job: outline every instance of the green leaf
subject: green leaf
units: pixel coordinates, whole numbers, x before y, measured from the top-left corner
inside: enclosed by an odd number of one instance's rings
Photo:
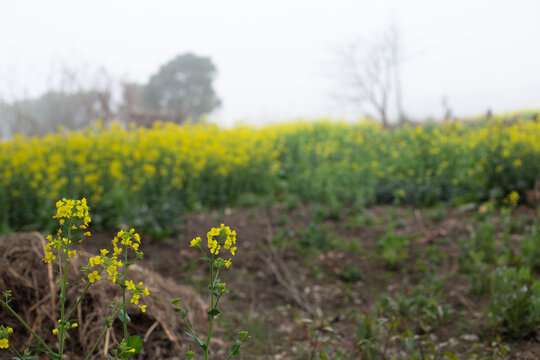
[[[193,341],[204,349],[206,348],[206,347],[205,343],[196,337],[194,336],[190,333],[186,331],[185,334]]]
[[[124,322],[124,313],[122,309],[120,309],[119,313],[118,311],[118,316],[120,320],[121,320],[123,324]],[[125,316],[125,320],[128,324],[131,320],[128,314],[126,312]]]
[[[231,346],[230,352],[232,356],[240,355],[239,354],[239,350],[241,346],[241,343],[234,344],[236,345]]]
[[[129,337],[127,342],[128,346],[129,346],[135,349],[135,352],[131,354],[133,354],[134,355],[139,353],[142,349],[143,345],[143,341],[141,337],[136,335],[133,335]]]
[[[208,312],[208,313],[211,317],[215,317],[216,316],[221,313],[220,312],[217,308],[215,308]]]

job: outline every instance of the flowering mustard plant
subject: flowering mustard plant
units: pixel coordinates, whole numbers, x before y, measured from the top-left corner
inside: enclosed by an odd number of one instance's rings
[[[5,327],[3,326],[4,325],[0,326],[0,349],[7,349],[10,347],[8,337],[13,333],[13,329],[9,326]]]
[[[230,292],[226,285],[218,278],[221,268],[229,268],[232,263],[232,258],[235,254],[237,249],[236,242],[236,232],[223,224],[218,228],[212,228],[207,234],[207,248],[208,252],[203,248],[201,236],[194,238],[190,243],[190,247],[198,248],[203,254],[202,260],[209,262],[210,274],[209,278],[210,306],[208,313],[210,320],[206,340],[199,338],[192,329],[187,318],[188,310],[183,310],[179,308],[180,298],[171,300],[176,312],[180,314],[187,328],[186,335],[200,347],[203,353],[205,360],[208,360],[214,322],[214,318],[221,313],[218,309],[218,305],[222,296]],[[235,343],[231,348],[226,360],[230,359],[231,357],[239,354],[240,347],[249,339],[247,331],[240,331],[239,336]],[[185,360],[190,360],[194,355],[193,351],[189,351],[186,356]],[[220,257],[220,249],[223,257],[227,252],[232,256],[227,259]]]
[[[73,247],[72,240],[77,239],[79,243],[86,237],[92,236],[88,228],[91,219],[86,199],[74,200],[64,198],[56,203],[57,210],[53,218],[58,220],[59,226],[55,236],[49,235],[44,249],[45,255],[43,261],[47,263],[57,262],[59,279],[58,284],[60,288],[60,317],[56,326],[51,332],[58,337],[58,351],[53,350],[8,304],[13,300],[10,290],[4,291],[4,298],[0,302],[33,336],[41,346],[37,351],[47,354],[55,360],[61,360],[65,350],[66,334],[68,330],[78,327],[78,321],[72,317],[91,285],[101,280],[106,280],[120,287],[122,292],[122,302],[112,301],[113,314],[105,318],[105,325],[103,330],[84,359],[89,359],[117,316],[123,323],[123,338],[109,359],[127,358],[132,355],[137,354],[142,349],[142,339],[138,336],[128,336],[127,324],[130,320],[125,308],[127,301],[139,306],[139,311],[146,312],[147,305],[139,304],[142,296],[149,296],[149,290],[140,282],[136,284],[127,278],[127,268],[132,265],[134,260],[142,258],[143,254],[139,249],[140,243],[140,237],[133,228],[129,231],[121,230],[112,241],[113,253],[106,249],[101,249],[100,254],[90,258],[88,264],[81,269],[83,276],[82,282],[86,284],[81,294],[70,312],[66,308],[66,289],[68,285],[67,276],[69,259],[79,254]],[[13,331],[10,327],[0,327],[0,349],[11,349],[19,359],[29,359],[31,351],[25,350],[23,355],[10,345],[8,338]]]

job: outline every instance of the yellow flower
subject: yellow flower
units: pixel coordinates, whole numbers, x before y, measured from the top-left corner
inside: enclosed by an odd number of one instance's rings
[[[7,332],[8,334],[12,334],[13,333],[13,329],[11,327],[7,327]]]
[[[98,255],[94,257],[89,259],[89,265],[92,267],[96,265],[104,264],[104,260],[101,258],[102,257]]]
[[[73,328],[79,327],[78,326],[78,324],[76,323],[74,323],[70,326]]]
[[[46,255],[43,261],[47,263],[51,263],[56,257],[52,252],[53,251],[46,251]]]
[[[88,276],[90,283],[92,283],[97,280],[100,280],[101,278],[97,271],[93,271],[93,272],[88,275]]]
[[[200,245],[202,241],[200,237],[197,237],[192,240],[191,239],[190,246],[191,247],[196,247],[200,246]]]
[[[228,269],[229,267],[232,263],[231,259],[229,259],[225,262],[225,265]]]
[[[214,240],[211,249],[210,247],[210,252],[215,255],[217,255],[219,254],[219,250],[221,247],[216,240]]]
[[[515,191],[511,191],[508,195],[504,200],[505,202],[510,204],[512,207],[516,207],[518,204],[520,198],[519,193]]]
[[[56,335],[57,333],[58,335],[58,329],[56,328],[52,330],[52,333]]]
[[[127,289],[131,290],[135,290],[136,288],[132,280],[126,280],[125,283],[125,287],[126,285]]]
[[[9,343],[8,339],[0,339],[0,349],[5,349],[9,348]]]
[[[88,231],[83,234],[83,235],[88,237],[91,236],[91,232],[89,231]]]
[[[139,307],[140,311],[144,313],[145,312],[146,312],[147,305],[142,305],[140,306]]]
[[[116,267],[115,265],[109,265],[107,269],[107,273],[110,275],[114,275],[116,272],[117,274]]]
[[[140,296],[139,294],[134,294],[130,300],[130,302],[134,304],[138,304]]]
[[[235,256],[235,252],[237,249],[236,245],[235,247],[231,247],[230,250],[231,254],[234,256]]]
[[[119,248],[115,246],[114,248],[113,255],[113,256],[117,256],[122,253],[123,249],[121,248]]]

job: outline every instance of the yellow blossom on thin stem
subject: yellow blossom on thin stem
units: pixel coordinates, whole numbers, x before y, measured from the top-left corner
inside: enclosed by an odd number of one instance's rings
[[[100,280],[101,278],[97,271],[93,271],[93,272],[88,275],[88,276],[90,283],[92,283],[97,280]]]

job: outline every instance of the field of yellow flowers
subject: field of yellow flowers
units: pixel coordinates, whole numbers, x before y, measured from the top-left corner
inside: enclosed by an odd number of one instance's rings
[[[397,202],[404,204],[427,205],[442,202],[462,203],[492,199],[499,200],[515,189],[524,200],[526,191],[531,189],[540,171],[540,122],[535,119],[518,119],[510,123],[492,117],[489,121],[458,122],[418,126],[402,126],[387,130],[369,121],[352,124],[324,120],[313,122],[299,122],[261,127],[239,126],[231,129],[205,124],[158,124],[150,129],[113,127],[106,129],[96,125],[83,131],[66,131],[39,138],[18,136],[0,143],[0,225],[5,230],[42,229],[48,226],[48,211],[58,198],[87,198],[93,205],[94,222],[106,228],[124,224],[137,227],[156,237],[167,237],[185,212],[207,208],[275,202],[321,203],[335,208]]]

